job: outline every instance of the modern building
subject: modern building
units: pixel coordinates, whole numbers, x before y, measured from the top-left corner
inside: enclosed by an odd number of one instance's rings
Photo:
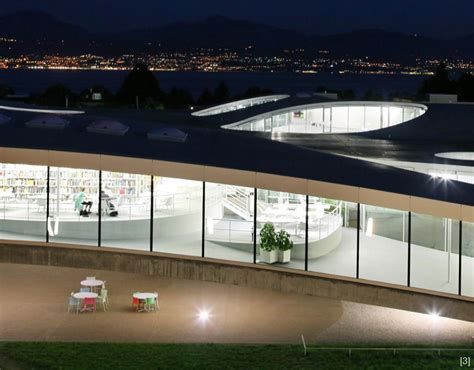
[[[272,224],[277,231],[285,229],[293,243],[289,262],[275,264],[280,267],[361,279],[470,297],[474,297],[474,158],[473,128],[474,105],[458,104],[335,101],[319,95],[306,94],[298,96],[278,95],[235,102],[197,112],[179,114],[115,110],[58,111],[26,106],[0,106],[0,239],[113,247],[259,264],[264,259],[260,249],[260,232],[265,224]]]

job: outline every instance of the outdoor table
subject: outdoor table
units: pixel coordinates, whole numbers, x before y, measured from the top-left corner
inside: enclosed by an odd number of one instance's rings
[[[92,291],[92,288],[97,288],[102,286],[104,282],[105,281],[99,280],[84,280],[80,282],[81,286],[83,286],[91,288]]]
[[[145,302],[147,298],[157,298],[157,294],[155,293],[142,292],[140,293],[135,293],[133,294],[133,298],[135,298],[139,300],[139,304],[137,308],[137,312],[141,312],[145,310],[144,305]]]
[[[79,293],[74,293],[73,296],[74,298],[84,300],[82,299],[89,298],[97,298],[98,296],[98,294],[97,293],[89,292],[77,292]],[[84,312],[84,308],[83,308],[79,311]]]

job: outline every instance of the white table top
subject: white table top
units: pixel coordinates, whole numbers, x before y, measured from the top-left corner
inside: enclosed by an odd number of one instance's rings
[[[78,299],[93,298],[97,298],[98,296],[98,294],[97,293],[89,292],[78,292],[73,295],[74,298]]]
[[[136,298],[142,300],[149,298],[156,298],[157,296],[157,294],[155,293],[149,293],[146,292],[142,293],[135,293],[133,294],[133,298]]]
[[[101,280],[83,280],[82,282],[81,280],[81,285],[84,286],[91,287],[102,286],[104,282]]]

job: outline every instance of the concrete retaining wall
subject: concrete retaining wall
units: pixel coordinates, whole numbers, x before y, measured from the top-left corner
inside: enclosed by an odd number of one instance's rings
[[[430,309],[436,309],[442,316],[474,322],[474,298],[462,297],[450,294],[432,292],[420,289],[400,287],[386,284],[303,271],[291,271],[276,267],[218,260],[157,253],[129,251],[111,248],[85,247],[41,243],[0,241],[0,262],[84,268],[154,275],[166,277],[205,281],[286,292],[318,296],[387,307],[423,313]]]

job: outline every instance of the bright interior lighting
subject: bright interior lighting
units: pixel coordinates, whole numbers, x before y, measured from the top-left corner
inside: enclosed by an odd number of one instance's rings
[[[212,217],[208,217],[207,220],[207,230],[209,235],[214,235],[214,219]]]
[[[47,226],[49,235],[53,236],[55,235],[52,224],[52,219],[53,218],[49,217],[48,218]]]
[[[366,235],[367,236],[373,236],[373,219],[374,218],[370,217],[367,222]]]
[[[55,217],[54,232],[54,236],[58,235],[59,233],[59,217]]]

